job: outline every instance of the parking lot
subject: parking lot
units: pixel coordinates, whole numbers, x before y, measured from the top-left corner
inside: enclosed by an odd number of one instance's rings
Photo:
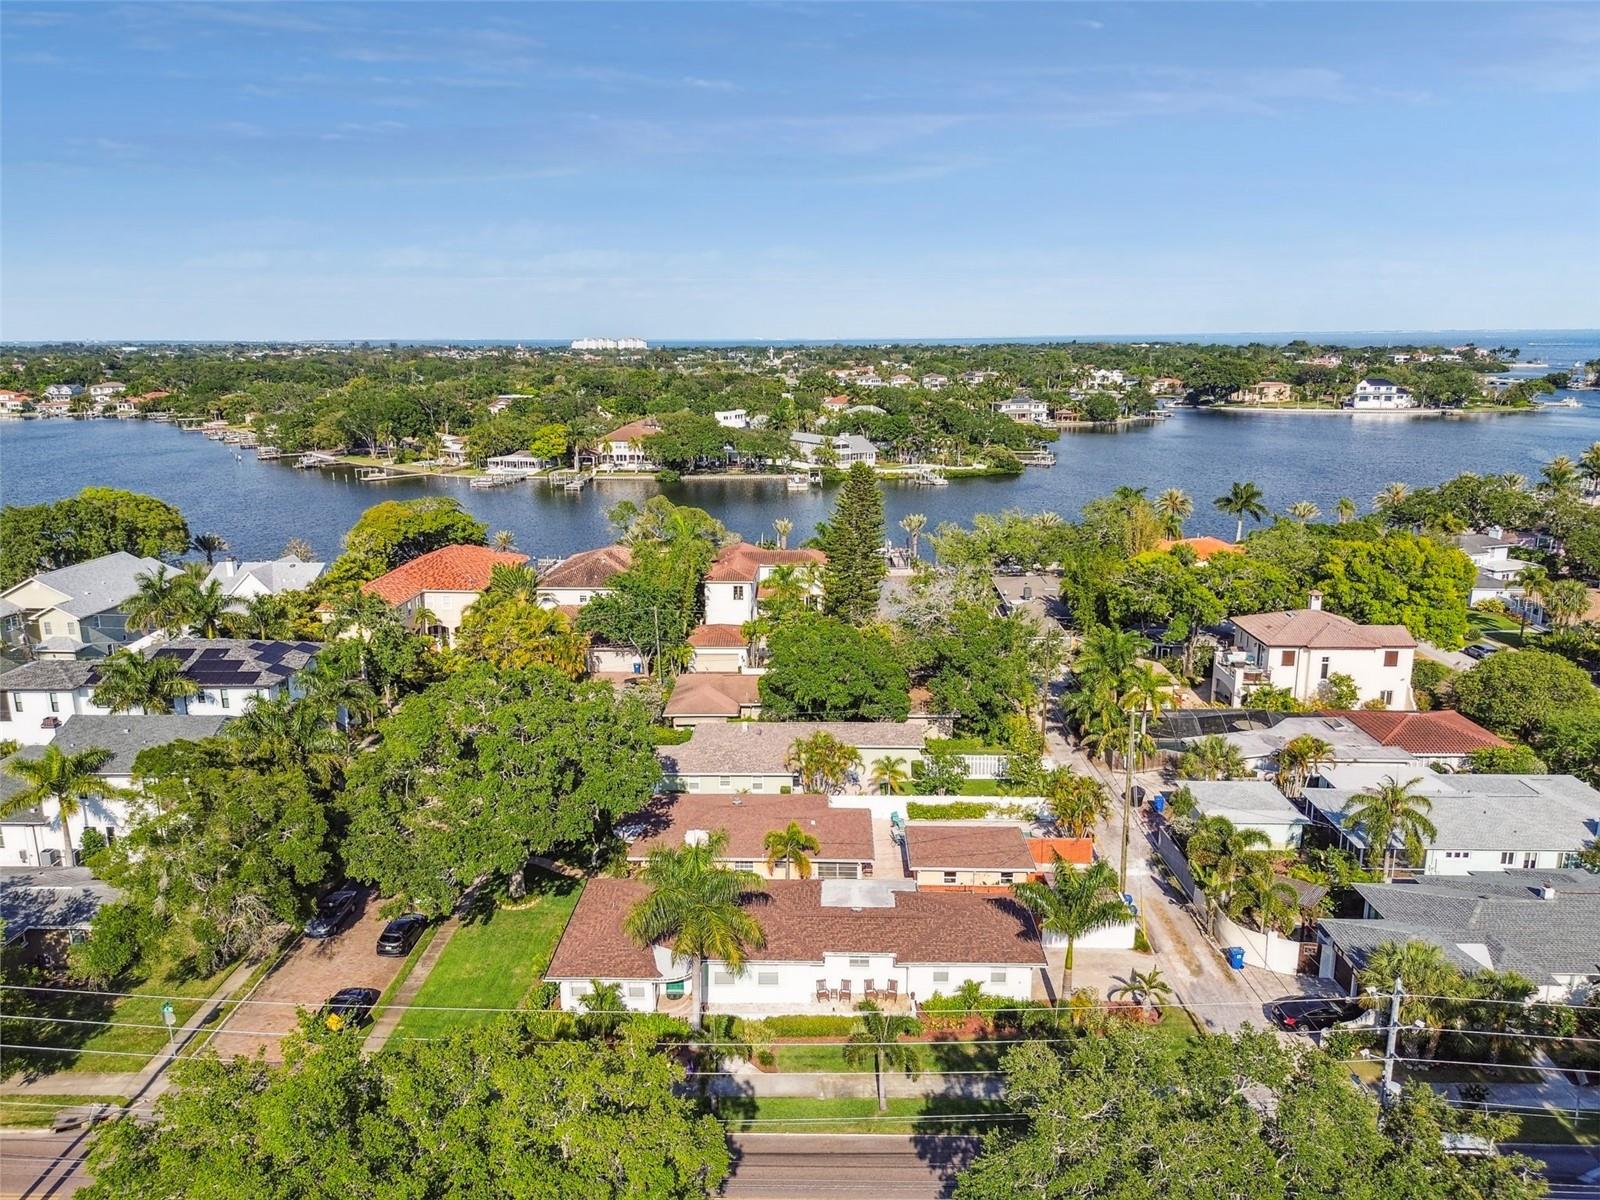
[[[383,991],[398,973],[405,961],[405,957],[379,957],[374,947],[387,921],[377,914],[382,902],[370,895],[364,899],[356,915],[336,935],[326,939],[299,938],[249,998],[260,1003],[241,1004],[222,1026],[209,1045],[225,1057],[252,1055],[264,1048],[268,1061],[281,1061],[279,1045],[283,1035],[297,1027],[297,1007],[315,1010],[341,988],[358,986]]]

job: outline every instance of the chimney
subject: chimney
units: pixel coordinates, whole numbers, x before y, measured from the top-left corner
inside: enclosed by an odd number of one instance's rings
[[[1536,893],[1541,900],[1548,901],[1554,901],[1556,898],[1556,890],[1554,886],[1546,884],[1540,886],[1536,889]]]
[[[1313,590],[1309,593],[1308,600],[1308,606],[1311,611],[1322,611],[1323,594],[1318,590]]]

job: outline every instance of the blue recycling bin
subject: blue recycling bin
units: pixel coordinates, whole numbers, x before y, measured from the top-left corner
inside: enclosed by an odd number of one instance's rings
[[[1234,970],[1242,970],[1245,965],[1245,951],[1243,947],[1235,946],[1223,948],[1229,965]]]
[[[1168,801],[1164,793],[1157,793],[1154,798],[1152,804],[1154,811],[1159,814],[1163,813]]]

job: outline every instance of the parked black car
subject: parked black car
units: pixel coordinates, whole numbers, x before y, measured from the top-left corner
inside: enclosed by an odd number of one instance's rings
[[[327,938],[336,933],[355,911],[362,894],[361,889],[352,885],[346,885],[324,897],[318,903],[317,912],[306,925],[305,936],[313,938]]]
[[[1293,1032],[1322,1031],[1359,1017],[1361,1010],[1358,1004],[1327,999],[1282,1000],[1268,1009],[1271,1018],[1282,1029]]]
[[[380,935],[376,949],[378,956],[405,956],[409,951],[429,922],[424,915],[412,913],[400,916],[391,920]]]
[[[369,1020],[372,1008],[378,1001],[380,994],[376,989],[360,987],[350,987],[339,990],[324,1004],[320,1014],[330,1028],[341,1028],[348,1025],[361,1025]]]

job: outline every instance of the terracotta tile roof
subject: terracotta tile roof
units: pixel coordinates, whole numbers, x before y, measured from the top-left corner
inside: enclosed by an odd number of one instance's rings
[[[1349,722],[1386,746],[1398,747],[1416,755],[1465,755],[1479,749],[1508,746],[1507,742],[1454,710],[1408,712],[1359,710],[1328,713]]]
[[[1178,545],[1186,545],[1194,551],[1197,560],[1203,561],[1215,554],[1229,552],[1244,552],[1243,546],[1213,536],[1205,535],[1178,539],[1165,539],[1158,543],[1158,550],[1167,551]]]
[[[642,860],[653,848],[682,845],[689,831],[725,830],[729,836],[728,856],[735,859],[764,860],[764,838],[768,832],[785,829],[792,820],[819,841],[820,849],[811,857],[831,861],[872,861],[874,851],[871,815],[867,809],[831,808],[825,795],[750,796],[685,794],[662,796],[639,818],[630,818],[629,825],[640,825],[640,831],[626,853],[630,860]]]
[[[894,750],[907,757],[923,750],[928,734],[927,727],[920,723],[853,721],[784,722],[772,721],[697,725],[690,740],[680,745],[659,747],[658,754],[668,775],[790,775],[789,768],[783,763],[794,742],[822,731],[853,747]],[[734,678],[698,672],[683,678]]]
[[[823,903],[826,887],[835,882],[769,880],[764,891],[748,894],[746,904],[765,932],[766,946],[749,950],[748,961],[822,963],[825,954],[894,954],[899,964],[1011,964],[1042,968],[1046,959],[1031,917],[1011,898],[960,892],[895,891],[890,905],[853,907]],[[651,951],[635,944],[622,929],[627,912],[648,894],[649,886],[638,880],[600,877],[590,880],[567,925],[546,973],[547,978],[585,979],[594,978],[652,979],[659,977]],[[862,886],[850,880],[845,888],[826,893],[836,898]]]
[[[908,823],[905,829],[907,861],[912,870],[939,869],[1030,870],[1036,865],[1022,831],[1015,825],[973,825],[944,821],[933,821],[924,823]]]
[[[760,547],[742,542],[725,549],[718,554],[706,576],[708,582],[751,582],[756,580],[761,568],[783,565],[821,564],[826,562],[826,554],[816,549],[798,549],[782,550]]]
[[[743,634],[741,625],[727,624],[700,624],[689,633],[688,642],[690,646],[706,648],[740,648],[747,645],[748,640]]]
[[[1416,647],[1416,639],[1403,625],[1360,625],[1342,616],[1322,610],[1303,609],[1245,615],[1232,618],[1234,625],[1269,647],[1324,649],[1386,649]]]
[[[740,717],[743,707],[760,706],[759,676],[712,672],[683,673],[677,678],[672,695],[664,710],[666,717],[725,717],[731,720]]]
[[[528,562],[528,556],[520,553],[493,550],[487,546],[462,545],[447,546],[420,556],[363,585],[362,592],[377,595],[391,605],[403,604],[428,591],[481,592],[487,587],[493,567],[497,565],[519,565]]]
[[[592,588],[605,586],[618,574],[628,569],[632,563],[631,548],[621,545],[609,545],[573,554],[543,573],[538,580],[540,588]]]
[[[1035,863],[1043,867],[1053,867],[1057,855],[1065,863],[1075,866],[1089,866],[1094,860],[1094,839],[1090,837],[1080,838],[1028,838],[1028,844],[1030,853]]]
[[[605,435],[603,440],[609,443],[634,442],[660,432],[660,426],[653,418],[643,418],[625,424]]]

